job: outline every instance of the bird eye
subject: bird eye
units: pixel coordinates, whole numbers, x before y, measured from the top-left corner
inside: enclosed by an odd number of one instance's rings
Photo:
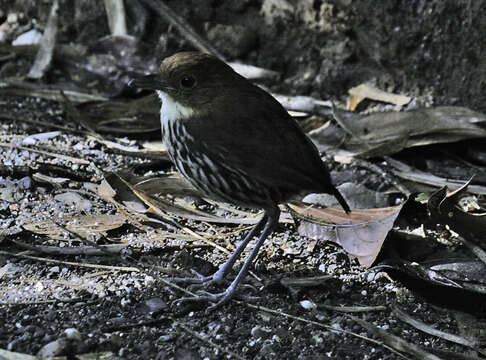
[[[180,83],[183,88],[189,89],[194,87],[196,83],[196,79],[192,76],[188,75],[185,75],[181,78]]]

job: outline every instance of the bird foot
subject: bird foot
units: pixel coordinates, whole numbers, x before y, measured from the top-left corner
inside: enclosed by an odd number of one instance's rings
[[[173,282],[187,284],[191,284],[198,285],[206,289],[212,285],[221,283],[224,280],[219,276],[217,275],[218,273],[209,276],[205,276],[201,274],[194,270],[190,270],[194,277],[175,277],[171,279]]]
[[[175,303],[179,304],[187,302],[209,302],[213,303],[211,306],[207,307],[205,311],[208,313],[216,309],[229,301],[234,295],[235,291],[228,288],[224,291],[219,293],[212,293],[202,290],[198,291],[196,296],[183,297],[175,301]]]
[[[257,299],[257,297],[241,294],[240,290],[238,292],[236,287],[230,285],[225,291],[218,293],[213,293],[203,290],[197,291],[197,295],[193,296],[183,297],[173,302],[179,304],[186,302],[192,302],[196,303],[205,302],[210,302],[214,304],[206,308],[206,312],[212,311],[218,308],[229,301],[231,299],[235,297],[244,301],[251,301]],[[250,285],[245,285],[237,289],[241,290],[244,288],[249,288],[252,290],[257,291],[254,287]]]

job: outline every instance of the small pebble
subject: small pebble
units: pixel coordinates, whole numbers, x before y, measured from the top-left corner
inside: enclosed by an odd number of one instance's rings
[[[267,328],[262,327],[257,325],[252,328],[250,334],[251,332],[252,337],[257,338],[255,339],[262,338],[266,338],[271,332],[271,330]]]
[[[75,328],[68,328],[64,330],[64,334],[65,334],[67,339],[79,341],[83,340],[82,339],[81,333]]]
[[[167,303],[160,298],[156,297],[157,298],[152,298],[144,301],[141,305],[140,308],[142,312],[147,313],[154,313],[159,312],[167,308]]]
[[[307,300],[303,300],[299,302],[303,309],[310,310],[315,309],[317,307],[316,304],[311,301]]]

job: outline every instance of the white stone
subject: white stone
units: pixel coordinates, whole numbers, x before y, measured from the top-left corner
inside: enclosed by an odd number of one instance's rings
[[[11,44],[15,46],[20,45],[32,45],[37,44],[39,43],[42,36],[42,32],[41,34],[37,29],[32,29],[18,36]]]

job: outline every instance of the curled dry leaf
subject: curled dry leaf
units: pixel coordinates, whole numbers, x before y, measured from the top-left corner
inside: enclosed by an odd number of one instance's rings
[[[419,263],[407,261],[402,259],[396,259],[388,261],[373,268],[374,271],[385,271],[395,280],[399,281],[408,288],[430,302],[439,306],[457,309],[462,311],[471,312],[483,312],[486,299],[486,284],[484,280],[486,275],[486,265],[480,261],[457,261],[457,259],[443,257],[439,260]]]
[[[176,196],[190,196],[199,197],[202,195],[188,181],[177,173],[170,173],[164,175],[141,180],[134,184],[135,189],[151,195],[156,194],[170,194]]]
[[[465,258],[464,253],[450,250],[439,252],[436,248],[431,251],[422,252],[416,247],[425,246],[426,237],[418,242],[401,243],[402,250],[395,248],[394,257],[385,261],[373,269],[377,271],[384,270],[395,279],[400,281],[408,288],[418,293],[429,301],[442,306],[456,308],[466,311],[483,311],[486,295],[486,262]],[[438,190],[428,199],[427,206],[433,219],[438,223],[447,224],[457,232],[465,235],[456,237],[466,244],[465,236],[473,234],[477,235],[484,232],[484,214],[475,215],[461,210],[457,204],[460,198],[465,195],[466,185],[451,193],[447,194],[447,187]]]
[[[339,127],[332,125],[321,130],[317,129],[311,132],[310,136],[320,150],[325,150],[329,144],[336,143],[336,139],[342,139],[346,133],[351,136],[346,137],[344,141],[344,148],[353,152],[361,158],[367,158],[392,154],[406,148],[434,144],[456,142],[461,140],[486,137],[484,126],[486,122],[486,115],[463,107],[443,106],[434,108],[419,109],[403,112],[397,112],[375,113],[365,116],[347,111],[334,109],[333,114]]]
[[[144,213],[147,211],[148,207],[134,194],[126,180],[121,175],[114,173],[108,172],[104,174],[104,178],[105,178],[98,188],[98,194],[108,201],[114,203],[118,207],[120,203],[127,207],[128,210],[140,213]]]
[[[352,319],[360,325],[368,330],[375,337],[381,340],[385,344],[395,350],[401,352],[412,355],[413,358],[427,360],[441,360],[443,359],[423,349],[419,346],[415,344],[406,341],[400,337],[393,334],[371,323],[357,317],[350,315],[347,316]]]
[[[67,229],[77,234],[81,237],[85,238],[95,233],[101,233],[118,228],[124,224],[126,219],[124,215],[88,215],[84,216],[74,216],[76,217],[67,216],[63,219],[61,219]],[[22,226],[27,230],[37,234],[46,235],[54,239],[63,240],[65,233],[64,229],[59,226],[52,220],[48,219],[43,221],[26,223]]]
[[[403,162],[397,160],[390,157],[386,157],[386,162],[391,165],[393,174],[409,182],[435,187],[442,187],[447,186],[448,189],[455,190],[459,189],[467,183],[462,180],[441,177],[428,173],[422,171],[410,166]],[[486,195],[486,187],[481,185],[469,185],[469,183],[467,188],[469,193],[481,195]]]
[[[245,224],[254,224],[258,222],[258,218],[232,218],[221,216],[217,216],[198,209],[183,198],[177,203],[162,196],[155,196],[155,194],[160,195],[170,194],[173,196],[194,196],[200,198],[201,194],[186,180],[178,174],[171,174],[148,179],[132,178],[126,174],[105,173],[105,180],[108,182],[103,185],[103,191],[106,191],[108,183],[116,193],[115,200],[126,205],[131,211],[146,213],[153,213],[160,216],[172,218],[178,216],[183,218],[214,223]],[[111,201],[108,196],[107,200]]]
[[[105,179],[104,179],[97,188],[97,194],[101,197],[106,200],[110,200],[115,197],[116,193],[116,191],[110,186],[109,182]]]
[[[465,236],[471,235],[475,238],[479,239],[483,238],[486,233],[486,213],[472,213],[462,210],[459,204],[459,200],[466,195],[467,189],[472,179],[458,189],[448,194],[447,191],[447,186],[444,187],[432,194],[427,204],[427,206],[432,216],[451,227],[456,232]]]
[[[440,338],[472,348],[478,351],[482,351],[476,346],[480,345],[474,339],[470,339],[440,330],[421,321],[410,315],[404,311],[395,306],[394,306],[392,311],[393,315],[402,321],[424,332]]]
[[[291,212],[298,218],[300,223],[298,229],[299,234],[313,238],[332,241],[340,245],[351,255],[356,257],[362,266],[369,267],[376,258],[388,233],[393,227],[394,223],[402,208],[404,203],[394,207],[381,208],[377,209],[353,210],[350,214],[346,215],[343,211],[329,208],[325,209],[310,207],[306,204],[293,202],[289,206]]]

